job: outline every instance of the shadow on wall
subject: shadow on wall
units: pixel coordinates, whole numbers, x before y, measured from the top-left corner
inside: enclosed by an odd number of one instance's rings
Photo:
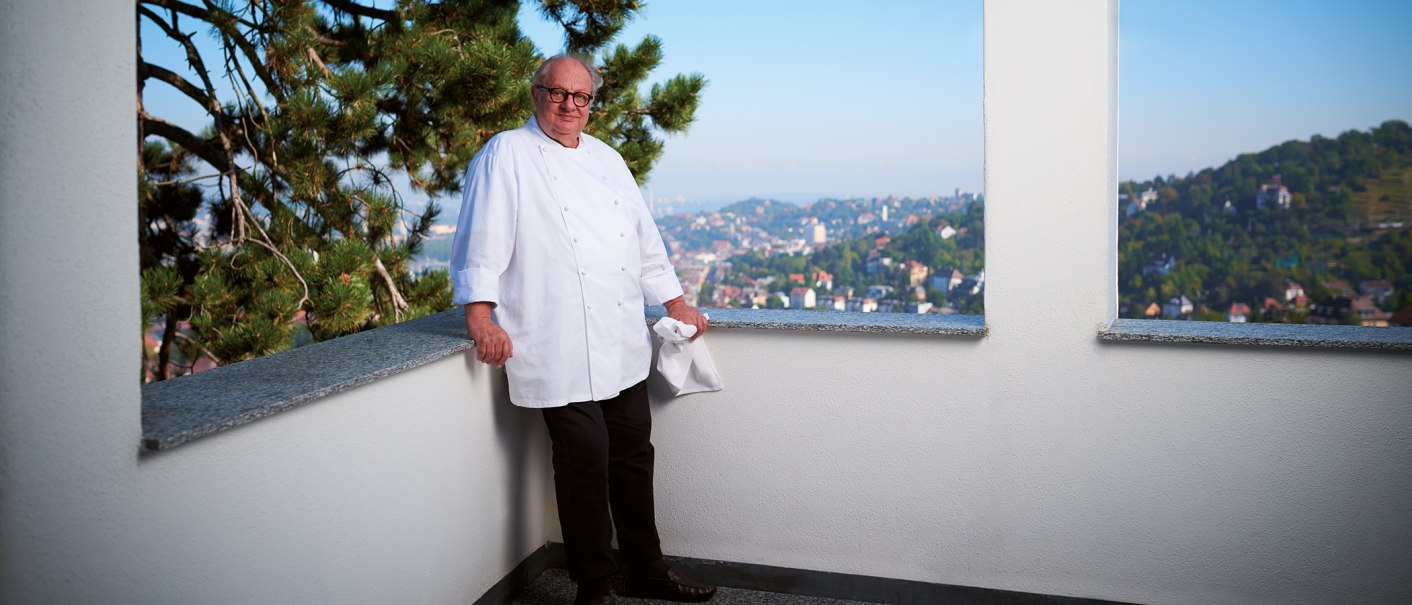
[[[537,414],[532,410],[516,407],[510,399],[505,371],[495,369],[476,360],[476,349],[469,349],[462,354],[467,371],[477,380],[489,380],[491,396],[490,403],[497,444],[508,467],[505,471],[504,494],[509,526],[505,534],[504,552],[509,559],[517,561],[525,556],[525,545],[538,545],[544,541],[544,536],[529,536],[529,522],[538,525],[538,520],[530,517],[539,509],[531,504],[529,477],[541,476],[534,467],[543,464],[543,457],[533,455],[536,447],[542,447],[546,438],[536,428]]]

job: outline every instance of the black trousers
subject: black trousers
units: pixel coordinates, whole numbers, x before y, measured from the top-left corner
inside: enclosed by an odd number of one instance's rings
[[[552,443],[554,476],[558,513],[566,548],[568,572],[572,580],[583,583],[612,576],[617,567],[610,547],[615,524],[619,547],[626,568],[645,567],[658,563],[662,556],[655,518],[653,487],[654,448],[651,443],[651,417],[645,380],[623,391],[610,400],[572,403],[561,407],[542,409]]]

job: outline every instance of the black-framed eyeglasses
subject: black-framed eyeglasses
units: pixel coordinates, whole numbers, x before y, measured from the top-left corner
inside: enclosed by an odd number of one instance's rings
[[[571,93],[564,89],[547,87],[540,85],[535,85],[535,87],[546,93],[553,103],[561,103],[567,98],[571,96],[575,105],[580,108],[588,106],[594,98],[592,95],[586,93],[578,92]]]

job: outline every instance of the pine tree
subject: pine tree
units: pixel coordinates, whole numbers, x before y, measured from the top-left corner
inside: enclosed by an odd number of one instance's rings
[[[400,0],[392,6],[352,0],[137,0],[136,12],[182,46],[194,80],[145,59],[138,41],[139,201],[144,331],[160,320],[164,335],[153,351],[144,345],[144,364],[153,380],[185,371],[199,357],[226,364],[286,349],[305,339],[323,340],[443,310],[451,306],[449,279],[445,271],[414,275],[408,269],[440,211],[434,198],[458,191],[463,170],[484,142],[500,131],[520,126],[530,115],[529,75],[543,58],[517,28],[518,2],[498,0]],[[700,74],[678,75],[652,87],[645,99],[637,92],[662,59],[662,41],[650,36],[636,46],[603,50],[642,5],[634,0],[542,0],[540,12],[564,26],[567,50],[598,59],[605,83],[595,103],[590,131],[618,149],[641,183],[663,150],[660,132],[683,132],[692,121],[705,80]],[[150,79],[167,83],[201,106],[211,122],[197,133],[148,112],[142,103],[142,89]],[[203,53],[194,36],[212,34],[219,50]],[[408,194],[428,199],[420,214],[409,211]],[[394,187],[393,176],[401,174],[411,184],[411,192]],[[203,213],[209,225],[203,234],[197,225]]]

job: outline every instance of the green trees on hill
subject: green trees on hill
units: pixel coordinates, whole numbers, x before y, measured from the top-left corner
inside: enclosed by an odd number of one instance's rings
[[[519,2],[496,0],[401,0],[392,6],[354,0],[252,0],[245,2],[137,0],[138,17],[161,31],[165,40],[138,41],[139,204],[144,330],[160,321],[163,339],[142,349],[146,372],[156,381],[184,371],[199,357],[225,364],[285,349],[305,338],[326,339],[438,311],[450,306],[449,280],[445,272],[414,276],[407,268],[440,211],[432,199],[459,190],[462,171],[484,142],[499,131],[520,126],[531,112],[528,77],[541,58],[515,23]],[[705,80],[700,75],[676,76],[641,96],[637,90],[662,59],[661,42],[651,36],[636,46],[605,47],[639,8],[633,1],[543,0],[541,11],[564,27],[570,50],[598,56],[605,81],[589,132],[616,146],[642,180],[663,149],[659,133],[683,131],[693,118]],[[175,88],[204,111],[210,122],[197,131],[175,123],[143,104],[144,87],[159,82]],[[178,44],[187,66],[161,65],[142,43]],[[412,195],[428,200],[417,213],[407,199]]]
[[[1224,311],[1232,302],[1243,302],[1258,310],[1266,296],[1284,302],[1284,280],[1300,282],[1316,302],[1329,294],[1321,284],[1341,279],[1356,289],[1360,281],[1385,279],[1403,295],[1386,302],[1392,308],[1412,301],[1412,190],[1412,181],[1402,190],[1388,184],[1412,173],[1412,127],[1402,121],[1389,121],[1367,132],[1351,131],[1334,138],[1315,136],[1309,141],[1290,141],[1258,153],[1243,154],[1223,166],[1182,177],[1158,177],[1143,183],[1124,182],[1119,189],[1132,201],[1151,188],[1158,198],[1144,210],[1127,217],[1126,208],[1119,207],[1119,263],[1120,301],[1130,304],[1130,315],[1138,316],[1145,305],[1183,295],[1215,312]],[[1291,195],[1288,209],[1282,209],[1273,201],[1262,208],[1257,205],[1262,185],[1271,183],[1277,174]],[[1174,266],[1164,275],[1149,268],[1150,261],[1165,254],[1175,258]],[[1300,322],[1298,314],[1281,314],[1261,319]]]

